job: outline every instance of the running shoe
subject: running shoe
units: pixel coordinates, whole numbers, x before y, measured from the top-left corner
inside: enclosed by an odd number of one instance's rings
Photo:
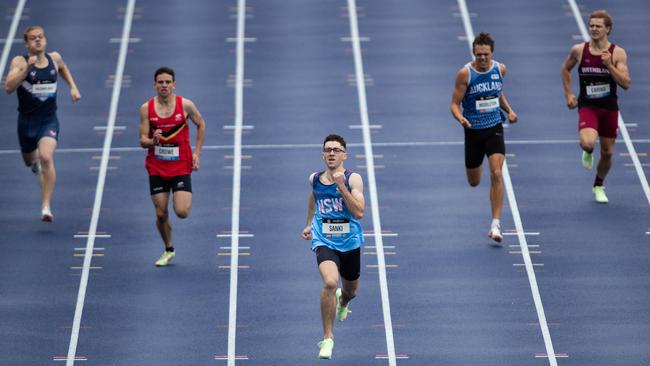
[[[592,189],[593,195],[594,193],[595,201],[598,203],[604,204],[608,203],[608,199],[605,193],[605,187],[603,186],[594,186]]]
[[[494,245],[502,245],[500,244],[503,238],[500,228],[500,225],[496,224],[497,225],[492,225],[488,233],[488,237],[495,241],[497,243]]]
[[[47,207],[43,207],[41,213],[41,220],[45,222],[52,222],[53,220],[53,215],[49,207],[45,206]]]
[[[340,303],[340,299],[342,294],[342,290],[341,288],[337,288],[336,293],[336,315],[338,320],[341,321],[347,320],[346,319],[349,313],[351,313],[348,306],[343,307]]]
[[[161,267],[162,266],[167,266],[172,259],[175,255],[175,252],[165,251],[161,257],[155,262],[155,266]]]
[[[582,163],[583,167],[587,170],[591,170],[593,167],[593,154],[591,153],[589,153],[583,150],[582,153]]]
[[[39,176],[41,171],[41,168],[40,161],[36,161],[35,163],[31,165],[31,170],[34,175]]]
[[[320,349],[318,358],[322,359],[331,359],[333,350],[334,343],[333,339],[329,338],[327,338],[317,343]]]

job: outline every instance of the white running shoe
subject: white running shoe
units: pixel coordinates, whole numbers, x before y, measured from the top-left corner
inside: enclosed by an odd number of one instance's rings
[[[488,237],[495,241],[497,243],[494,245],[501,245],[503,238],[500,228],[500,225],[496,224],[497,225],[492,225],[488,233]]]
[[[41,220],[45,222],[52,222],[53,220],[53,215],[49,207],[45,206],[47,207],[43,207],[41,213]]]

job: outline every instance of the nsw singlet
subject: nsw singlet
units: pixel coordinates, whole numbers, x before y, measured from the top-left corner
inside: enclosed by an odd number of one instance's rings
[[[154,107],[154,97],[148,101],[148,115],[150,126],[149,137],[153,137],[153,132],[157,129],[162,129],[162,136],[159,143],[149,149],[147,155],[145,163],[148,172],[150,176],[156,175],[167,179],[176,176],[191,174],[192,168],[192,152],[189,140],[189,130],[183,108],[182,100],[182,96],[176,96],[174,111],[171,116],[164,118],[158,116]]]
[[[312,240],[312,250],[319,246],[326,246],[334,250],[345,252],[359,248],[364,241],[363,233],[360,222],[354,218],[345,205],[342,195],[335,184],[327,185],[323,184],[319,179],[323,172],[319,172],[314,175],[312,184],[315,203],[315,214],[311,224]],[[349,178],[352,172],[345,170],[345,185],[349,189]]]
[[[499,99],[502,88],[502,77],[498,61],[493,61],[492,67],[488,71],[480,72],[475,69],[471,66],[471,62],[465,65],[470,74],[467,89],[462,101],[463,111],[463,116],[471,122],[471,129],[483,129],[492,127],[503,122],[505,118],[500,109],[500,101]]]
[[[17,89],[18,102],[18,111],[22,114],[36,116],[49,116],[55,113],[57,109],[56,98],[58,74],[52,58],[47,53],[45,54],[48,64],[45,68],[32,67],[29,71],[26,78]],[[25,61],[30,56],[24,55]]]
[[[578,101],[579,107],[587,107],[614,110],[618,110],[617,97],[617,85],[611,76],[609,71],[603,62],[600,55],[593,55],[589,50],[589,42],[586,42],[583,49],[582,58],[578,70],[580,90]],[[608,52],[613,55],[615,45],[611,43]]]

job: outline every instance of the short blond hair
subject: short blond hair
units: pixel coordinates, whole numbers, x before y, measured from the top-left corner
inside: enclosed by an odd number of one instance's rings
[[[608,36],[612,29],[613,23],[613,22],[612,18],[606,10],[597,10],[593,12],[592,12],[589,17],[589,22],[592,18],[603,19],[604,21],[604,25],[609,28],[608,34]]]
[[[29,41],[28,40],[28,33],[34,30],[39,29],[45,33],[43,27],[35,25],[34,25],[26,28],[25,32],[23,37],[25,42]]]

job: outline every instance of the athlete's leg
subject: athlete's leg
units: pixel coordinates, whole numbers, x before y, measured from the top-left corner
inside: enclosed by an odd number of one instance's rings
[[[346,307],[351,300],[356,297],[356,295],[359,283],[359,279],[353,281],[349,281],[344,278],[341,278],[342,285],[342,289],[341,294],[340,303],[342,307]]]
[[[53,155],[57,145],[57,140],[50,137],[44,137],[39,140],[38,147],[38,156],[41,166],[40,182],[42,194],[42,208],[49,207],[56,180],[56,173],[53,159]]]
[[[319,271],[321,275],[323,283],[320,299],[321,314],[323,327],[323,339],[332,338],[333,340],[333,326],[336,308],[336,297],[335,293],[338,285],[339,275],[337,264],[331,260],[325,260],[319,264]]]
[[[603,180],[605,179],[611,167],[612,163],[612,159],[614,151],[615,142],[615,138],[603,137],[602,135],[600,138],[600,158],[597,165],[597,177]]]
[[[166,249],[172,247],[172,229],[169,221],[168,208],[169,192],[161,192],[163,193],[158,193],[151,196],[154,206],[156,214],[156,225],[162,239],[164,243]]]
[[[482,172],[482,167],[480,166],[476,168],[466,168],[466,173],[468,182],[470,186],[475,187],[479,185],[480,183],[481,176]]]
[[[503,203],[503,199],[504,195],[503,190],[502,167],[504,162],[504,155],[499,153],[494,153],[488,157],[490,169],[491,184],[490,193],[491,210],[493,219],[499,219]]]
[[[26,166],[30,167],[37,163],[38,159],[38,149],[28,153],[22,153],[22,157],[24,162]]]
[[[185,191],[177,191],[173,193],[173,205],[176,216],[182,219],[187,218],[191,210],[192,200],[192,193]]]
[[[579,134],[579,143],[581,148],[586,152],[591,154],[593,152],[596,140],[598,136],[598,131],[593,128],[588,127],[580,129]]]

